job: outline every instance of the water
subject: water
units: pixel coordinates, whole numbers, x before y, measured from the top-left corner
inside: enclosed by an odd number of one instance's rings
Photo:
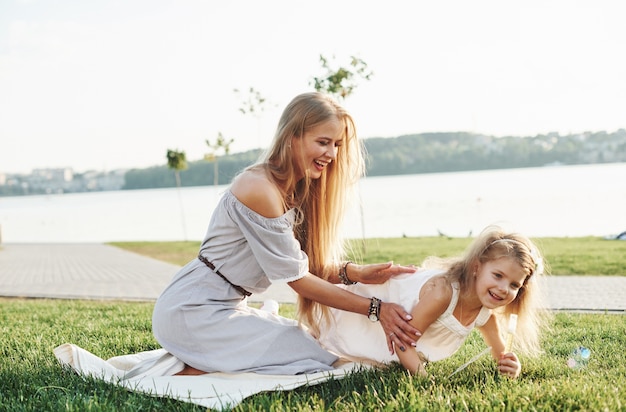
[[[362,207],[355,206],[346,220],[345,233],[350,238],[371,237],[436,236],[440,233],[455,237],[476,234],[485,226],[496,223],[518,230],[531,237],[558,236],[603,236],[626,231],[626,163],[614,164],[570,166],[378,177],[364,178],[360,184],[360,199]],[[213,209],[226,186],[177,188],[16,197],[0,197],[0,229],[3,242],[94,242],[152,240],[199,240],[203,237]]]

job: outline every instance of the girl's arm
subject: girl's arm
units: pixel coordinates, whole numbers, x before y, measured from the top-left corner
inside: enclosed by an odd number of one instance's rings
[[[444,313],[450,303],[452,295],[452,290],[449,282],[442,278],[435,278],[425,284],[420,293],[420,300],[412,309],[411,314],[413,318],[410,322],[411,325],[423,332]],[[402,365],[412,374],[418,374],[425,376],[424,362],[427,361],[420,352],[413,350],[397,352],[398,357]]]
[[[486,344],[491,347],[492,357],[496,360],[500,374],[513,378],[517,378],[521,372],[521,364],[516,354],[511,352],[504,354],[505,344],[499,330],[497,321],[493,313],[488,320],[483,326],[478,328]]]

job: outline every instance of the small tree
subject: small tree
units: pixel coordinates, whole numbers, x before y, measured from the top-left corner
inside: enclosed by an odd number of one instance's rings
[[[268,103],[267,99],[262,96],[259,91],[256,90],[252,87],[250,87],[247,96],[243,97],[241,105],[239,110],[243,115],[251,114],[255,116],[258,116],[265,110]],[[239,89],[233,89],[235,94],[240,95],[241,93]]]
[[[210,162],[214,162],[214,184],[216,187],[219,183],[218,174],[218,153],[223,151],[224,155],[228,155],[230,151],[230,145],[233,143],[234,139],[226,140],[220,131],[214,144],[212,144],[207,138],[205,141],[211,152],[205,154],[204,159]]]
[[[167,163],[169,168],[174,170],[176,183],[176,187],[180,188],[181,184],[180,173],[181,170],[187,170],[188,166],[186,159],[186,155],[184,151],[177,151],[169,149],[167,151]]]
[[[257,120],[257,143],[258,145],[260,140],[261,118],[263,113],[271,104],[266,98],[262,96],[260,92],[251,87],[250,87],[246,96],[241,96],[241,92],[237,89],[233,89],[234,93],[241,97],[241,105],[238,110],[245,115],[253,115]]]
[[[325,72],[321,77],[313,77],[310,83],[317,91],[321,91],[333,95],[339,100],[343,100],[353,93],[358,84],[358,80],[361,79],[369,81],[373,74],[368,68],[367,63],[363,60],[354,56],[350,56],[350,61],[347,67],[340,66],[336,69],[332,69],[327,58],[320,54],[320,60],[322,68]]]
[[[187,241],[186,226],[182,198],[180,189],[181,185],[180,171],[188,168],[185,152],[168,149],[167,152],[167,164],[169,168],[174,170],[175,177],[180,208],[181,214],[181,218],[184,240]]]

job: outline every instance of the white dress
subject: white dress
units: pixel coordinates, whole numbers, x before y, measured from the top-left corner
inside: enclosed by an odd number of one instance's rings
[[[254,372],[268,374],[298,374],[330,370],[337,357],[321,347],[319,343],[295,321],[249,307],[245,298],[233,287],[198,259],[194,259],[178,272],[156,302],[153,314],[153,332],[156,339],[165,350],[192,367],[209,372]],[[295,210],[291,210],[278,218],[268,219],[247,208],[228,190],[217,205],[200,249],[200,254],[214,264],[216,269],[231,282],[252,293],[264,292],[272,282],[287,282],[299,279],[308,274],[308,258],[293,235]]]
[[[379,322],[373,322],[363,315],[331,309],[334,321],[324,327],[321,331],[320,341],[324,347],[342,357],[352,360],[387,364],[398,360],[397,355],[390,355],[387,347],[385,334]],[[457,351],[474,327],[484,325],[490,316],[490,310],[483,307],[473,323],[466,328],[452,315],[458,301],[459,291],[458,284],[453,284],[453,291],[451,301],[445,312],[423,332],[414,349],[423,353],[428,361],[437,361],[450,356]],[[410,312],[419,300],[420,290],[429,279],[443,273],[439,270],[420,270],[414,273],[398,276],[381,285],[357,284],[342,287],[354,293],[367,297],[375,296],[383,301],[398,303]]]

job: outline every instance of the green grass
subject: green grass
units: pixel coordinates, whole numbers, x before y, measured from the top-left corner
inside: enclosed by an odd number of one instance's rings
[[[626,275],[626,241],[605,240],[597,237],[581,237],[579,238],[539,238],[533,239],[542,252],[552,275],[591,275],[622,276]],[[352,241],[352,260],[363,263],[383,262],[390,260],[405,264],[418,264],[426,257],[432,255],[443,257],[454,256],[462,252],[473,239],[468,238],[421,237],[417,238],[376,238]],[[182,266],[197,255],[200,241],[189,241],[187,242],[116,242],[112,244],[122,248]]]
[[[625,315],[556,313],[551,333],[544,336],[545,355],[536,359],[522,359],[524,370],[521,380],[511,381],[495,376],[493,363],[485,357],[450,379],[445,379],[454,369],[484,347],[478,333],[472,333],[466,344],[452,358],[429,365],[430,376],[426,378],[410,377],[401,367],[393,366],[385,370],[367,370],[321,384],[285,392],[261,393],[247,399],[235,410],[244,411],[273,410],[319,411],[474,410],[578,410],[609,411],[626,410],[626,363],[623,358],[626,341],[626,319]],[[67,300],[0,299],[0,411],[145,411],[162,410],[201,411],[205,408],[183,402],[138,394],[89,378],[83,378],[61,367],[53,356],[53,348],[65,342],[74,343],[103,358],[159,348],[151,333],[152,303]],[[534,239],[545,255],[554,275],[626,275],[626,242],[587,238],[546,238]],[[351,259],[364,263],[393,260],[399,263],[418,263],[427,255],[448,256],[459,254],[472,239],[434,237],[427,238],[370,239],[353,243],[355,253]],[[182,266],[196,256],[200,242],[127,242],[114,245]],[[569,355],[580,344],[592,349],[591,360],[586,368],[574,371],[565,365]],[[294,318],[294,305],[281,305],[281,314]]]
[[[545,354],[536,359],[522,359],[524,372],[520,379],[513,381],[495,376],[493,362],[486,356],[450,379],[445,378],[458,366],[484,347],[478,333],[473,333],[459,352],[449,359],[429,365],[430,377],[422,378],[408,376],[401,367],[393,366],[385,370],[364,370],[341,379],[285,392],[260,393],[245,400],[235,411],[273,410],[318,411],[479,410],[570,410],[617,411],[626,409],[626,363],[623,356],[626,345],[626,317],[622,315],[558,313],[555,317],[552,332],[544,338]],[[149,411],[158,410],[201,411],[205,408],[183,402],[138,394],[89,378],[83,378],[61,367],[53,356],[53,347],[70,341],[103,358],[158,348],[149,328],[153,303],[50,300],[0,299],[0,411]],[[578,370],[569,369],[565,364],[572,351],[580,344],[590,348],[592,355],[586,368]],[[293,317],[295,308],[291,305],[282,305],[282,315]]]

